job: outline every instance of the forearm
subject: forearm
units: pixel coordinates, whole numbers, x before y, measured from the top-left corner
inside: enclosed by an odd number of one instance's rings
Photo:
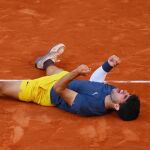
[[[90,78],[90,81],[99,82],[104,82],[105,79],[108,72],[112,70],[110,69],[114,68],[110,66],[107,60],[105,63],[104,61],[104,64],[95,71],[94,72]]]
[[[102,67],[103,66],[100,67],[94,71],[95,72],[91,75],[90,80],[90,81],[99,82],[103,82],[105,79],[107,74],[108,73],[104,71]]]
[[[68,83],[80,75],[80,74],[76,69],[67,74],[59,80],[58,80],[54,86],[54,88],[57,92],[61,92],[62,91],[66,88],[67,88]]]

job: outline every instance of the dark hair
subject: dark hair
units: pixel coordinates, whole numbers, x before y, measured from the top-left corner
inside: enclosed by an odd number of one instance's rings
[[[117,112],[117,113],[122,120],[126,121],[130,121],[135,119],[139,116],[140,110],[140,102],[139,97],[135,95],[131,95],[127,100],[126,102],[120,105],[120,108]]]

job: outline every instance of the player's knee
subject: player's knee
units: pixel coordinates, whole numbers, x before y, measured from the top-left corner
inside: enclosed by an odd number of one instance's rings
[[[0,81],[0,89],[2,89],[4,84],[4,82],[2,81]]]
[[[7,83],[6,83],[2,81],[0,81],[0,94],[3,95],[4,95],[7,88]]]

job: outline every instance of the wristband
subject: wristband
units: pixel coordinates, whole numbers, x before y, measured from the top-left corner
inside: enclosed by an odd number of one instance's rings
[[[102,66],[103,70],[106,72],[112,71],[110,70],[114,67],[110,66],[111,65],[107,62],[109,61],[105,61],[103,65]]]

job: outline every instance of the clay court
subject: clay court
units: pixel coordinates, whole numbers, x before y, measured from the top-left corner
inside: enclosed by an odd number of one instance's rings
[[[147,0],[100,0],[29,0],[10,0],[12,1],[0,0],[0,69],[1,67],[0,79],[33,79],[44,75],[43,71],[35,69],[33,63],[36,58],[46,53],[51,45],[62,42],[67,46],[58,66],[62,67],[69,71],[81,64],[87,64],[94,71],[105,60],[112,54],[116,54],[122,59],[122,63],[107,76],[107,80],[122,80],[126,81],[133,80],[150,80],[150,71],[149,67],[150,59],[150,2]],[[112,83],[120,88],[127,89],[129,92],[138,94],[141,99],[141,112],[140,116],[137,120],[129,122],[125,122],[119,119],[115,114],[111,114],[99,117],[82,117],[62,111],[54,107],[43,107],[35,104],[16,101],[10,98],[0,98],[0,150],[92,150],[108,150],[112,149],[121,150],[146,150],[150,149],[150,83]],[[87,76],[78,79],[89,79],[92,72]]]

